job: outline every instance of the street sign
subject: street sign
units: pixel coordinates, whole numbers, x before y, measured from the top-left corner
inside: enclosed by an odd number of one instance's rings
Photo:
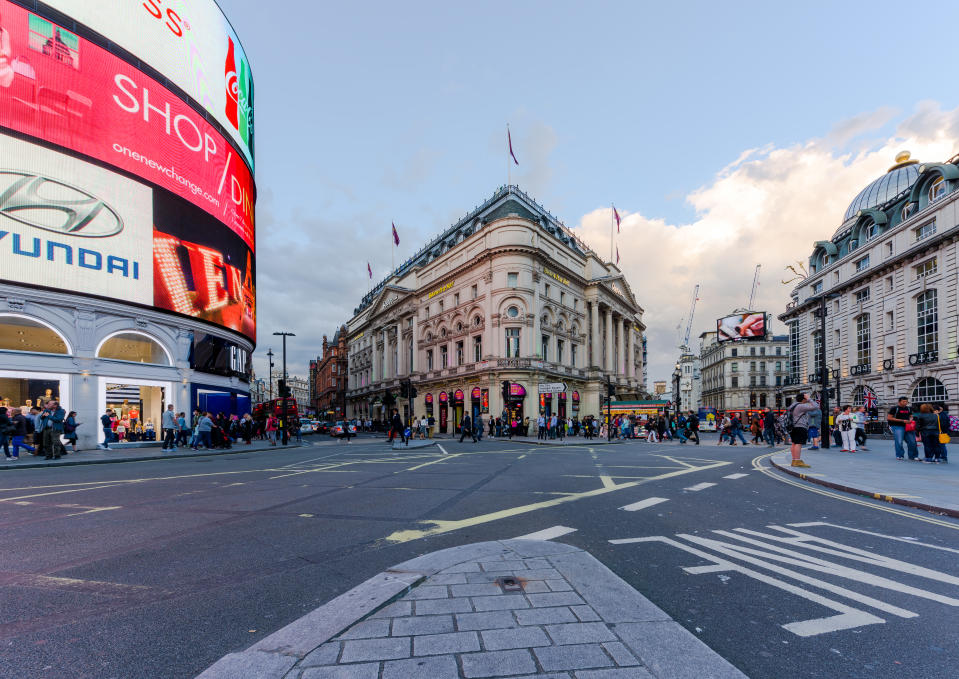
[[[562,393],[567,391],[567,384],[560,382],[556,383],[539,383],[538,388],[538,393],[543,394],[547,394]]]

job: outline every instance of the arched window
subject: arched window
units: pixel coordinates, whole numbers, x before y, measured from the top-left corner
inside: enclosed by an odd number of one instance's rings
[[[944,385],[936,379],[931,377],[927,377],[920,380],[913,391],[911,400],[915,403],[925,403],[944,402],[948,400],[948,394]]]
[[[930,185],[928,191],[928,197],[930,204],[942,198],[946,193],[946,184],[944,178],[941,176],[935,179]]]
[[[40,321],[23,316],[5,314],[0,316],[0,350],[33,352],[66,355],[72,353],[63,336],[50,326]]]
[[[132,331],[124,331],[112,335],[102,341],[96,352],[98,358],[164,365],[171,365],[172,361],[170,356],[160,344],[148,335]]]
[[[938,316],[937,289],[930,289],[917,296],[917,351],[921,353],[938,350]]]

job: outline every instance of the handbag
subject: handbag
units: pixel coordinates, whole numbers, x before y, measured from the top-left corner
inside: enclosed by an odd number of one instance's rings
[[[936,417],[937,421],[937,427],[939,430],[939,434],[938,439],[940,444],[946,444],[950,442],[950,436],[942,432],[940,420],[938,415],[938,413]]]
[[[909,432],[915,432],[916,428],[916,424],[914,420],[910,420],[905,423],[904,431]]]

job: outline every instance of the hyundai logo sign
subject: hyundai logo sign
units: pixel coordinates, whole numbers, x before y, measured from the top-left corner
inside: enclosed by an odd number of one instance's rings
[[[23,224],[57,233],[90,238],[101,238],[116,235],[123,230],[123,221],[114,209],[92,194],[63,182],[39,175],[17,171],[0,170],[0,214]]]

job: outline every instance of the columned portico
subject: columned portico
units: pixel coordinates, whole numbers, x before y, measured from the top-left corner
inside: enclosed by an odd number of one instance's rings
[[[605,354],[604,369],[608,372],[612,373],[614,360],[613,351],[613,316],[611,307],[607,307],[606,313],[605,334]]]
[[[602,364],[601,357],[602,357],[600,341],[599,312],[599,304],[597,299],[591,302],[591,348],[589,361],[591,367],[599,368]]]

